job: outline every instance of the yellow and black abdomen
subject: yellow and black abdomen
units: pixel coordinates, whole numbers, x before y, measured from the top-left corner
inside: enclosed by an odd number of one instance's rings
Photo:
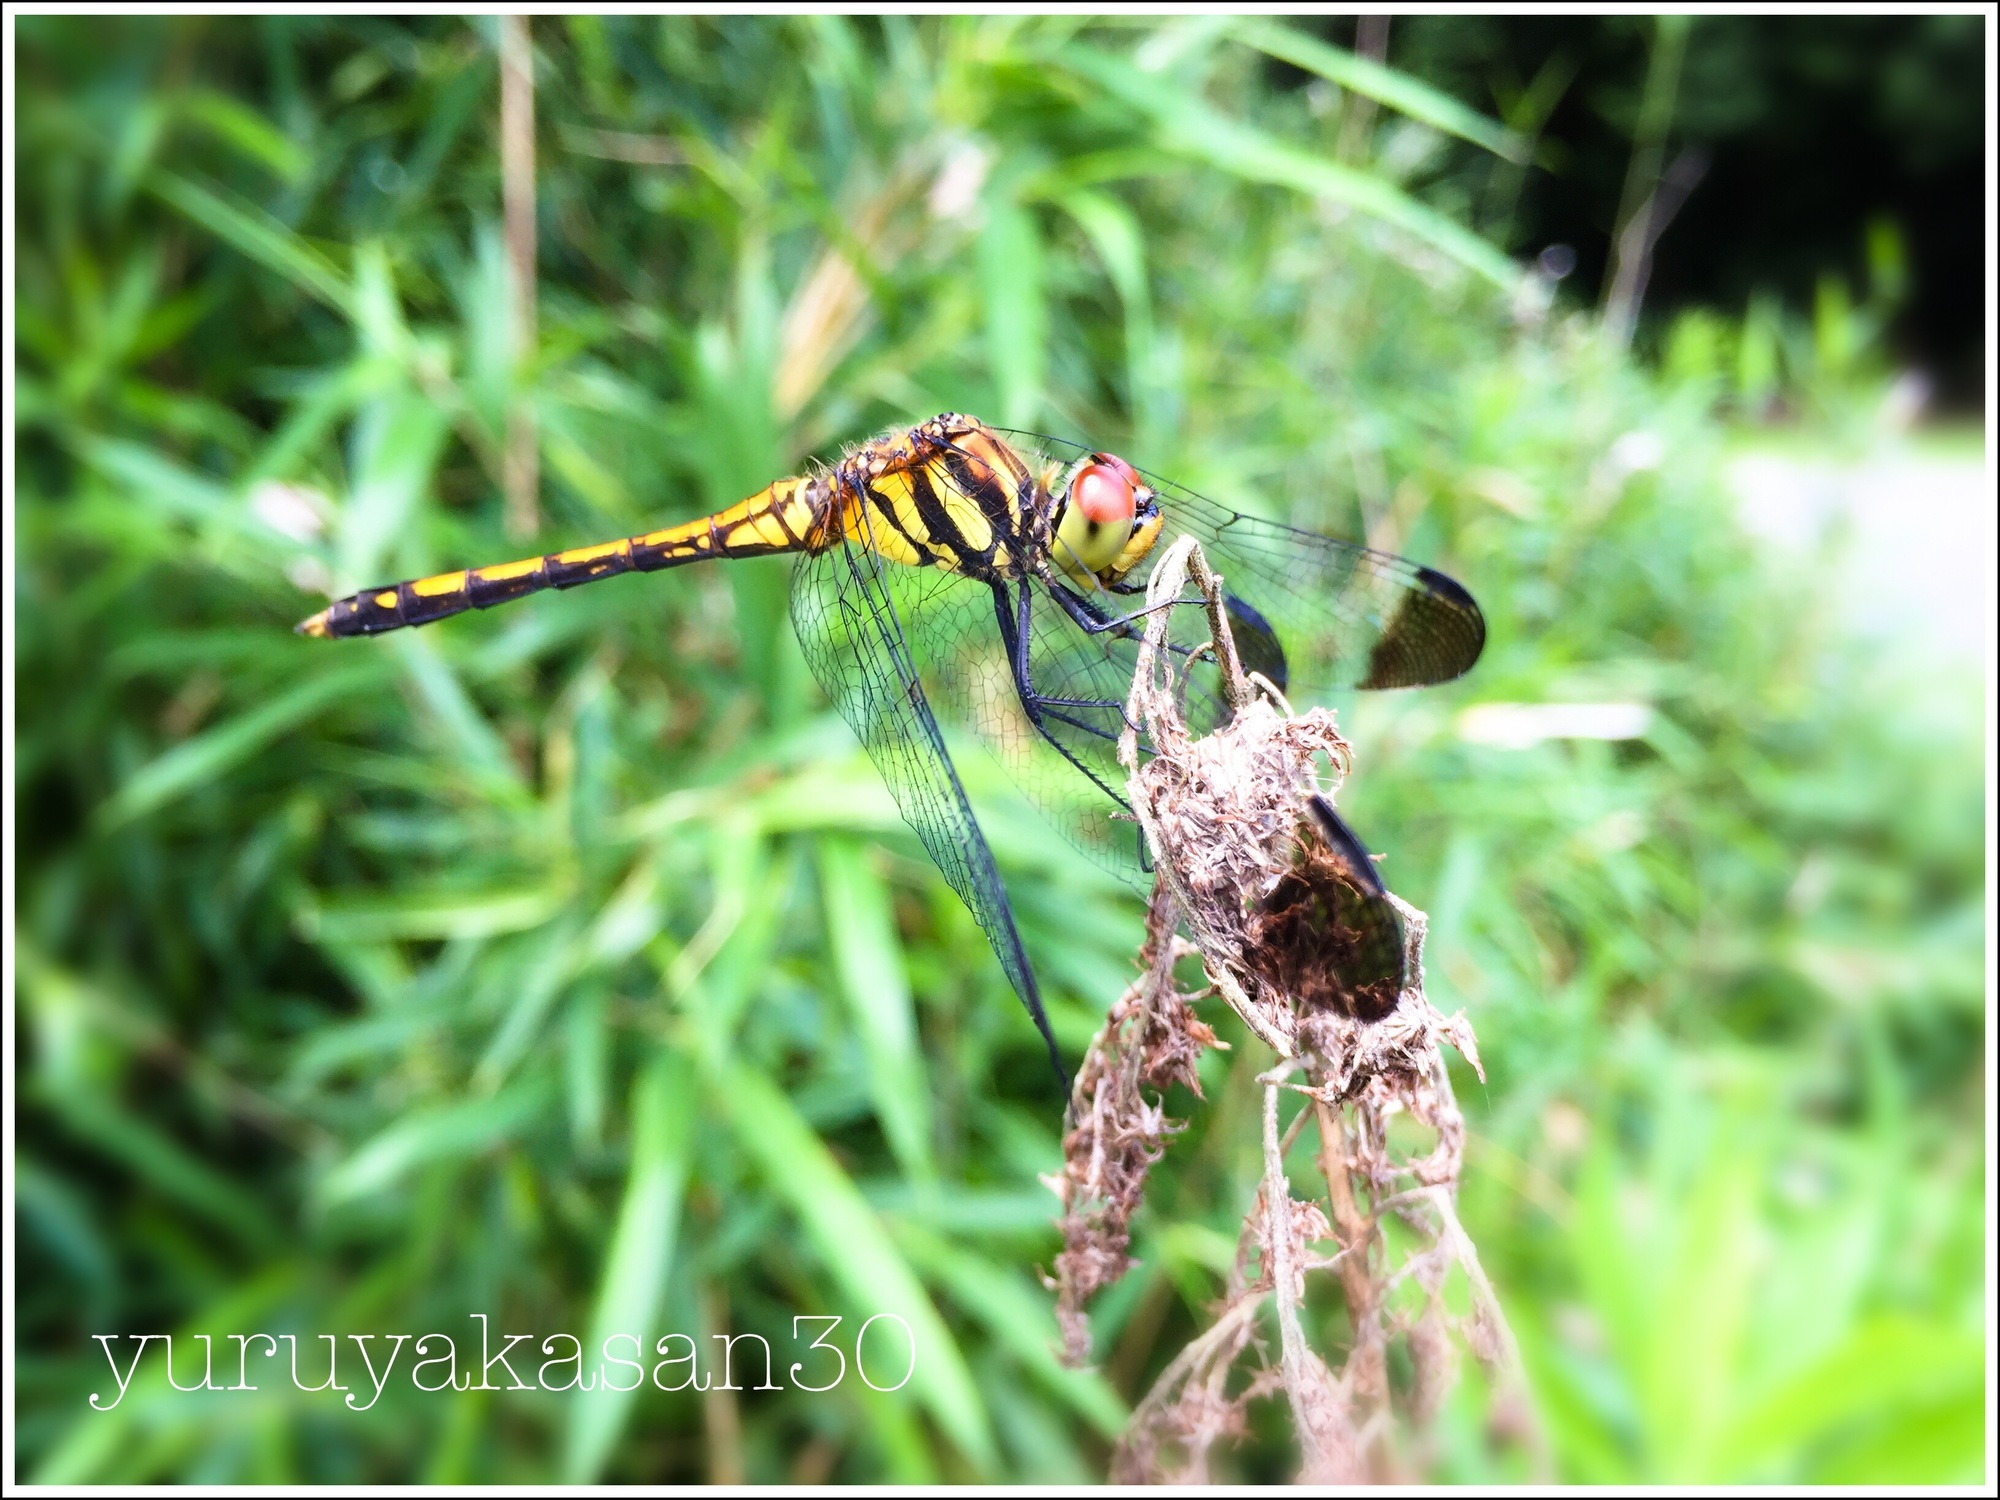
[[[548,589],[565,589],[627,572],[654,571],[714,557],[744,557],[811,550],[821,532],[817,516],[825,487],[807,479],[787,478],[735,506],[705,518],[639,536],[491,566],[463,570],[364,590],[339,600],[296,626],[299,633],[320,637],[367,635],[431,622],[473,609],[483,609]]]

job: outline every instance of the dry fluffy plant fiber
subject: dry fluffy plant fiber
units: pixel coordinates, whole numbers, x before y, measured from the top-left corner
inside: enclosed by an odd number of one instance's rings
[[[1179,1123],[1165,1113],[1165,1090],[1177,1081],[1201,1097],[1197,1061],[1222,1044],[1194,1007],[1219,996],[1277,1059],[1262,1075],[1262,1174],[1238,1232],[1236,1257],[1206,1324],[1167,1364],[1140,1400],[1115,1452],[1111,1478],[1122,1482],[1205,1481],[1247,1427],[1252,1403],[1282,1394],[1298,1441],[1298,1477],[1325,1483],[1420,1479],[1432,1464],[1430,1420],[1457,1378],[1461,1348],[1489,1374],[1494,1432],[1526,1447],[1531,1471],[1544,1469],[1512,1335],[1454,1206],[1465,1131],[1443,1059],[1447,1043],[1479,1068],[1470,1025],[1433,1009],[1422,991],[1423,914],[1392,897],[1404,942],[1401,992],[1382,1008],[1328,1002],[1353,988],[1336,970],[1343,954],[1337,933],[1314,949],[1285,925],[1286,952],[1274,955],[1269,903],[1281,883],[1314,866],[1309,798],[1333,796],[1351,758],[1326,710],[1294,715],[1275,690],[1241,673],[1228,632],[1220,587],[1192,540],[1182,540],[1155,569],[1122,750],[1134,807],[1155,858],[1156,879],[1138,977],[1112,1008],[1075,1081],[1062,1172],[1049,1180],[1062,1202],[1063,1245],[1051,1278],[1068,1363],[1090,1361],[1089,1300],[1131,1269],[1131,1221]],[[1165,649],[1166,612],[1191,580],[1206,602],[1222,690],[1232,711],[1224,728],[1197,740],[1180,715],[1174,654]],[[1284,1161],[1307,1125],[1317,1132],[1316,1185],[1297,1198]],[[1309,1318],[1303,1303],[1317,1279],[1337,1284],[1342,1319]],[[1390,1144],[1390,1120],[1407,1114],[1430,1139],[1420,1154]],[[1174,978],[1178,960],[1199,956],[1208,987],[1188,992]],[[1393,1216],[1414,1246],[1392,1262],[1382,1225]],[[1391,1378],[1390,1348],[1400,1343],[1406,1375]],[[1139,764],[1139,725],[1152,753]],[[1281,1124],[1285,1099],[1299,1107]]]

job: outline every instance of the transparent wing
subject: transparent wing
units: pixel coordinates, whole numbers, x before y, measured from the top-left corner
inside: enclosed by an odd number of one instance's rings
[[[1017,786],[1070,843],[1095,863],[1138,889],[1141,858],[1139,826],[1127,814],[1124,793],[1126,774],[1117,759],[1117,743],[1124,726],[1123,705],[1131,687],[1131,644],[1090,637],[1054,608],[1038,584],[1029,585],[1027,627],[1030,684],[1038,701],[1031,706],[1019,693],[1008,637],[1020,628],[1020,585],[1016,582],[1000,598],[988,587],[984,637],[989,643],[978,658],[962,653],[955,662],[941,654],[932,664],[941,697],[994,754]],[[1003,601],[1009,623],[1001,625]]]
[[[1116,757],[1143,620],[1111,630],[1089,631],[1037,580],[1019,581],[996,586],[943,571],[888,566],[878,582],[904,624],[910,663],[943,720],[965,728],[993,755],[1023,794],[1075,849],[1143,895],[1150,886],[1141,835],[1125,801],[1126,772]],[[1206,615],[1197,607],[1175,607],[1168,620],[1168,648],[1180,654],[1184,720],[1197,737],[1219,728],[1228,717],[1214,664],[1192,653],[1208,642]],[[1142,603],[1137,598],[1072,595],[1075,609],[1096,620],[1110,620]],[[1015,671],[1021,640],[1026,640],[1026,694]],[[1142,732],[1137,743],[1142,760],[1152,752]]]
[[[975,916],[1041,1034],[1067,1094],[1068,1080],[989,847],[972,813],[921,682],[911,644],[891,594],[891,574],[924,575],[886,562],[868,547],[845,541],[821,553],[802,555],[795,570],[792,598],[793,623],[813,674],[871,755],[905,818],[948,881]],[[935,578],[969,584],[937,573]]]
[[[1129,634],[1089,631],[1037,584],[1031,588],[1026,619],[1032,709],[1016,689],[1006,641],[1022,629],[1019,585],[1008,594],[949,575],[899,570],[900,612],[909,623],[914,661],[940,712],[977,733],[1033,803],[1084,854],[1143,890],[1138,826],[1122,813],[1125,778],[1116,753],[1137,648]],[[1404,929],[1363,844],[1323,796],[1313,795],[1307,804],[1314,829],[1299,870],[1273,893],[1269,953],[1276,980],[1305,1005],[1331,1005],[1367,1021],[1392,1011],[1404,987]],[[1168,638],[1183,652],[1184,718],[1197,736],[1219,727],[1226,716],[1213,663],[1184,654],[1206,639],[1206,615],[1198,609],[1175,608]]]
[[[1025,614],[1020,581],[996,587],[939,571],[888,568],[882,581],[906,627],[911,662],[941,717],[968,730],[994,755],[1015,785],[1074,848],[1142,894],[1147,890],[1140,832],[1125,803],[1126,774],[1116,755],[1135,664],[1136,638],[1123,632],[1087,632],[1036,580],[1027,584]],[[1187,687],[1186,718],[1196,735],[1218,728],[1225,716],[1213,666],[1195,661]],[[1205,618],[1199,610],[1174,610],[1174,643],[1184,651],[1206,639]],[[1017,642],[1026,639],[1027,695],[1017,685]],[[1137,601],[1110,600],[1084,606],[1122,609]],[[1151,753],[1142,733],[1140,756]]]
[[[1468,671],[1484,648],[1485,624],[1476,602],[1454,579],[1417,563],[1340,540],[1238,513],[1148,471],[1139,470],[1158,492],[1165,521],[1156,554],[1178,533],[1195,535],[1233,602],[1232,623],[1244,664],[1284,684],[1323,689],[1411,687],[1447,681]],[[1038,446],[1056,463],[1068,465],[1092,451],[1072,441],[1017,432],[1024,446]]]

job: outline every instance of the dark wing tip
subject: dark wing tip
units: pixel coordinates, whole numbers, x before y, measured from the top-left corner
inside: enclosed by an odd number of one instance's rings
[[[1352,830],[1338,814],[1330,802],[1321,793],[1308,797],[1307,807],[1331,851],[1341,863],[1352,881],[1374,895],[1381,896],[1385,890],[1372,858]]]
[[[1484,616],[1469,592],[1452,577],[1425,566],[1415,567],[1416,585],[1405,592],[1400,606],[1370,653],[1368,673],[1357,686],[1368,689],[1414,687],[1450,681],[1466,673],[1477,661],[1487,640]]]
[[[1433,598],[1448,606],[1454,615],[1458,627],[1457,638],[1461,658],[1450,676],[1460,676],[1473,666],[1482,652],[1486,637],[1486,626],[1482,612],[1471,594],[1454,578],[1430,568],[1419,566],[1419,576],[1431,591]]]
[[[1417,565],[1416,571],[1421,580],[1437,595],[1477,617],[1479,612],[1476,602],[1467,590],[1452,577],[1428,566]]]
[[[1240,663],[1246,672],[1260,672],[1282,693],[1287,691],[1289,684],[1289,665],[1283,648],[1269,622],[1261,612],[1234,594],[1224,590],[1224,604]]]
[[[1304,837],[1298,862],[1264,900],[1245,956],[1255,971],[1307,1011],[1329,1006],[1362,1021],[1377,1021],[1397,1007],[1407,978],[1405,932],[1400,915],[1384,889],[1364,846],[1324,796],[1308,797],[1307,810],[1320,838]]]
[[[1366,1021],[1379,1020],[1397,1007],[1407,978],[1405,932],[1401,916],[1390,902],[1373,860],[1358,838],[1325,797],[1317,793],[1308,799],[1308,809],[1336,860],[1344,867],[1351,887],[1348,898],[1340,903],[1340,920],[1349,929],[1352,947],[1343,976],[1346,1005],[1355,1018]]]

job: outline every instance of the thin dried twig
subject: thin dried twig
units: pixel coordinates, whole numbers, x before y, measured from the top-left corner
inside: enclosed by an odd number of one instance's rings
[[[1057,1315],[1068,1363],[1081,1366],[1089,1357],[1089,1334],[1083,1306],[1098,1290],[1118,1280],[1129,1266],[1129,1221],[1141,1198],[1146,1174],[1163,1153],[1165,1137],[1175,1129],[1158,1104],[1145,1102],[1143,1088],[1162,1090],[1176,1078],[1200,1092],[1194,1064],[1201,1048],[1221,1045],[1196,1017],[1173,979],[1174,963],[1190,949],[1173,934],[1172,907],[1156,892],[1140,957],[1143,972],[1114,1007],[1072,1088],[1072,1125],[1065,1140],[1065,1171],[1049,1181],[1061,1200],[1064,1246],[1048,1284],[1058,1292]]]
[[[501,135],[505,237],[511,289],[510,326],[517,382],[532,360],[536,338],[536,233],[533,57],[527,18],[520,16],[500,17]],[[518,541],[531,537],[538,531],[538,450],[534,415],[530,402],[518,393],[510,403],[503,460],[505,523],[509,535]]]
[[[1219,1043],[1192,1005],[1218,994],[1279,1060],[1258,1078],[1263,1090],[1261,1183],[1240,1227],[1238,1256],[1209,1324],[1169,1362],[1139,1402],[1113,1457],[1112,1477],[1122,1482],[1208,1481],[1218,1445],[1247,1435],[1250,1403],[1283,1392],[1299,1443],[1301,1478],[1321,1483],[1418,1479],[1427,1467],[1428,1424],[1458,1375],[1457,1346],[1466,1344],[1497,1390],[1495,1432],[1526,1445],[1539,1471],[1546,1471],[1511,1332],[1454,1205],[1465,1131],[1442,1056],[1447,1044],[1479,1066],[1470,1025],[1432,1009],[1423,991],[1424,914],[1389,895],[1404,923],[1404,987],[1386,1014],[1343,1003],[1344,976],[1310,972],[1335,962],[1335,952],[1290,951],[1273,963],[1262,903],[1313,866],[1300,849],[1312,837],[1307,798],[1331,797],[1349,764],[1348,747],[1323,709],[1295,715],[1268,683],[1244,675],[1228,630],[1221,586],[1191,539],[1182,539],[1154,570],[1120,755],[1157,870],[1139,978],[1113,1008],[1078,1077],[1060,1177],[1064,1245],[1052,1279],[1067,1362],[1084,1364],[1091,1348],[1086,1303],[1130,1268],[1130,1225],[1150,1171],[1182,1124],[1164,1115],[1164,1085],[1179,1078],[1200,1093],[1193,1063]],[[1180,716],[1175,654],[1165,650],[1169,610],[1191,581],[1206,604],[1220,692],[1233,711],[1225,727],[1197,741]],[[1305,1306],[1309,1276],[1337,1277],[1347,1316],[1346,1351],[1336,1357]],[[1316,1125],[1324,1196],[1296,1199],[1283,1163],[1306,1124]],[[1390,1150],[1388,1122],[1405,1113],[1429,1129],[1433,1144],[1420,1156]],[[1391,1213],[1413,1230],[1419,1244],[1392,1267],[1379,1225]],[[1212,988],[1191,996],[1174,985],[1175,960],[1199,953]],[[1470,1287],[1471,1314],[1453,1316],[1443,1293],[1455,1270]],[[1268,1302],[1279,1338],[1275,1365],[1257,1331]],[[1307,1105],[1281,1130],[1281,1099],[1296,1092]],[[1400,1343],[1410,1377],[1392,1381],[1389,1350]]]
[[[1282,1381],[1293,1411],[1307,1472],[1319,1472],[1328,1459],[1313,1399],[1318,1372],[1308,1372],[1309,1353],[1300,1320],[1299,1301],[1303,1294],[1304,1270],[1294,1268],[1295,1251],[1291,1194],[1278,1137],[1278,1087],[1293,1070],[1283,1065],[1258,1080],[1264,1085],[1263,1118],[1263,1150],[1265,1169],[1262,1196],[1265,1208],[1274,1300],[1280,1332]]]

